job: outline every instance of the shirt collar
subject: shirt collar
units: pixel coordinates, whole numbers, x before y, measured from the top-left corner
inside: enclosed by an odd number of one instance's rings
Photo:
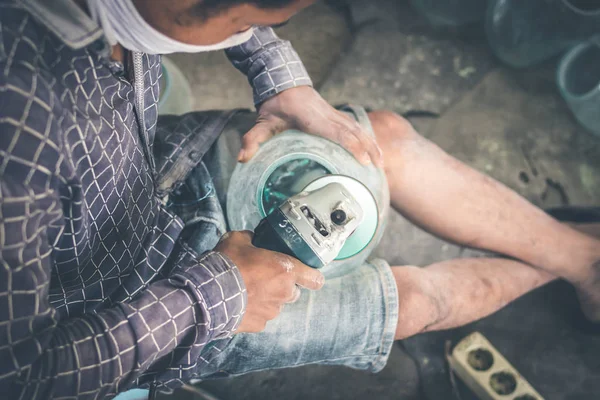
[[[65,44],[74,49],[80,49],[103,37],[103,32],[100,26],[93,20],[72,0],[21,0],[22,7],[26,10],[39,22],[61,39]]]

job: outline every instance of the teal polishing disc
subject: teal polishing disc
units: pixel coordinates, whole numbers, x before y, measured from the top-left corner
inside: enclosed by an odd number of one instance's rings
[[[266,179],[258,191],[260,215],[264,217],[270,214],[289,198],[303,191],[314,191],[332,182],[342,183],[356,199],[363,209],[364,217],[363,221],[355,231],[346,241],[335,260],[341,260],[349,258],[357,254],[367,246],[375,235],[378,225],[378,210],[376,201],[370,191],[356,179],[343,175],[332,174],[331,167],[326,165],[324,160],[311,159],[305,156],[297,158],[288,159],[271,167],[266,174]]]
[[[318,178],[333,173],[325,166],[316,160],[312,160],[308,158],[303,157],[301,158],[294,158],[287,160],[267,171],[267,178],[259,192],[260,199],[259,200],[260,210],[262,217],[270,214],[289,198],[299,193],[311,182]]]

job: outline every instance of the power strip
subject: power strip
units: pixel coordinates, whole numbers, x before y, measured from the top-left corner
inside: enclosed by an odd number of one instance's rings
[[[474,332],[459,342],[448,357],[450,367],[481,400],[544,400],[543,398],[480,332]]]

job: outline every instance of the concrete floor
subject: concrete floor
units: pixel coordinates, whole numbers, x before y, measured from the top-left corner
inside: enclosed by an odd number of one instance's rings
[[[421,133],[461,160],[499,180],[541,207],[600,204],[600,141],[577,125],[559,96],[553,80],[556,60],[531,70],[515,71],[502,66],[494,59],[486,45],[482,28],[477,26],[464,30],[437,30],[430,27],[405,2],[397,0],[331,1],[332,7],[321,2],[304,11],[279,31],[280,36],[292,41],[324,97],[333,104],[349,102],[416,115],[411,120]],[[381,373],[373,375],[338,367],[312,366],[286,370],[262,372],[241,377],[204,383],[200,386],[223,399],[361,399],[369,397],[379,399],[420,399],[419,380],[414,363],[398,346],[393,352],[388,365]],[[196,109],[252,107],[250,90],[243,76],[232,67],[221,52],[195,55],[175,55],[171,57],[181,68],[192,85]],[[410,224],[397,213],[391,216],[387,234],[376,253],[393,264],[426,265],[435,261],[460,256],[464,250],[435,238]],[[192,399],[190,394],[179,393],[175,398]]]

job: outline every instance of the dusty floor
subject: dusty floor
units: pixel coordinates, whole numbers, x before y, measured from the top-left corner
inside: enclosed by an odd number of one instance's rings
[[[559,96],[554,82],[555,60],[535,69],[517,72],[501,66],[487,49],[482,28],[477,26],[458,31],[434,30],[403,1],[387,0],[368,1],[350,0],[345,2],[333,0],[333,7],[320,3],[303,12],[278,31],[281,36],[292,41],[324,97],[334,104],[348,102],[420,115],[411,119],[421,133],[461,160],[505,183],[539,206],[578,205],[600,205],[600,140],[578,127]],[[388,365],[381,373],[373,375],[336,367],[312,366],[286,370],[255,373],[247,376],[203,383],[202,387],[224,400],[229,399],[419,399],[419,379],[414,363],[399,347],[395,347]],[[231,67],[222,52],[197,55],[175,55],[171,57],[182,69],[192,85],[196,109],[252,107],[251,94],[244,77]],[[434,261],[460,256],[461,249],[434,238],[405,221],[400,215],[393,214],[387,234],[376,254],[394,264],[426,265]],[[192,398],[181,393],[178,398]]]

